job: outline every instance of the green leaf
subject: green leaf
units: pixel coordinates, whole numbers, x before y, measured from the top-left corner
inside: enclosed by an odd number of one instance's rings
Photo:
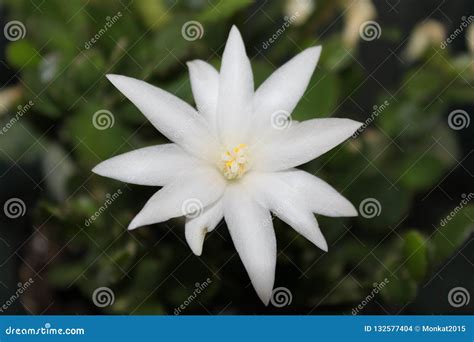
[[[376,275],[377,282],[383,279],[385,284],[381,292],[382,296],[386,301],[402,305],[413,299],[416,295],[417,289],[417,284],[410,274],[404,262],[406,259],[402,257],[405,243],[399,240],[397,236],[395,238],[383,247],[385,251],[386,255],[381,261],[382,265]]]
[[[428,153],[424,155],[421,152],[420,155],[411,154],[408,158],[404,158],[400,161],[393,163],[399,176],[398,181],[409,189],[416,190],[422,190],[427,189],[433,185],[442,175],[444,171],[444,167],[441,161],[434,156]]]
[[[334,291],[330,292],[329,296],[324,300],[324,305],[331,305],[343,303],[353,302],[357,302],[361,298],[364,293],[359,281],[358,281],[353,277],[345,277],[337,286]]]
[[[391,225],[397,225],[410,208],[411,198],[411,193],[402,187],[392,187],[388,180],[376,170],[368,170],[366,175],[360,177],[349,186],[347,196],[358,209],[360,214],[357,219],[361,227],[377,232],[382,233],[389,229]],[[370,171],[376,172],[373,175]]]
[[[132,136],[131,131],[124,127],[116,118],[114,114],[110,111],[97,105],[89,104],[76,113],[67,123],[65,129],[64,134],[74,145],[73,151],[79,158],[83,166],[89,169],[98,163],[115,155],[130,150],[128,145],[125,141]]]
[[[138,14],[147,27],[147,28],[152,30],[156,30],[168,22],[171,18],[170,12],[165,4],[164,0],[135,0],[132,4],[135,9],[137,10]]]
[[[409,274],[406,269],[402,269],[395,274],[392,275],[387,273],[385,277],[388,281],[385,281],[389,284],[382,289],[381,293],[383,297],[386,301],[398,304],[403,305],[412,300],[416,296],[417,290],[417,285],[415,281],[411,278]]]
[[[156,260],[152,258],[146,258],[139,263],[134,271],[134,279],[133,277],[134,290],[139,290],[144,293],[152,289],[156,286],[155,283],[159,282],[164,273],[164,270]]]
[[[433,94],[437,94],[443,86],[443,80],[438,73],[435,73],[431,70],[423,69],[418,69],[418,68],[406,74],[405,80],[402,83],[404,86],[403,90],[412,98],[417,101],[432,100]]]
[[[330,115],[335,107],[336,107],[339,95],[339,80],[335,74],[325,70],[318,70],[313,76],[304,95],[293,112],[292,118],[296,120],[306,120],[315,118],[326,117]]]
[[[388,174],[392,176],[394,180],[409,189],[416,191],[422,191],[428,189],[436,184],[441,178],[449,167],[455,164],[459,154],[458,147],[453,131],[449,129],[443,124],[439,124],[430,131],[430,135],[416,141],[402,144],[404,150],[403,154],[397,153],[398,156],[394,154],[390,160],[385,160],[380,167]],[[395,148],[393,151],[398,152]]]
[[[408,101],[405,99],[397,103],[390,102],[390,105],[381,113],[377,117],[377,124],[380,124],[383,131],[390,136],[394,138],[400,135],[400,132],[403,132],[403,138],[411,137],[418,138],[421,136],[425,136],[439,124],[439,119],[442,113],[440,106],[433,103],[428,109],[412,101]]]
[[[47,152],[41,144],[44,143],[44,139],[30,123],[25,120],[27,115],[33,115],[29,111],[20,116],[15,116],[11,118],[8,118],[7,122],[1,121],[0,124],[2,128],[0,130],[0,158],[10,163],[13,161],[16,163],[26,163],[38,161]]]
[[[9,64],[14,67],[19,69],[26,68],[35,67],[40,62],[41,58],[38,52],[30,42],[25,39],[13,42],[7,45],[6,52],[6,57]]]
[[[106,63],[100,52],[96,49],[91,49],[84,52],[76,58],[72,64],[68,67],[67,72],[68,79],[74,79],[74,88],[79,94],[87,91],[95,92],[98,87],[90,89],[101,80],[105,82],[105,77],[102,76],[106,69]]]
[[[203,21],[212,22],[222,21],[229,17],[233,15],[242,9],[248,6],[254,2],[253,0],[228,0],[224,1],[209,1],[209,6],[198,18],[199,21]]]
[[[329,40],[325,41],[321,56],[320,65],[323,66],[329,70],[339,71],[351,65],[353,59],[350,52],[341,42],[340,36],[332,36]]]
[[[468,204],[468,202],[474,199],[474,193],[470,193],[462,199],[460,203],[449,212],[446,216],[441,219],[440,224],[432,240],[431,247],[433,260],[435,264],[441,263],[455,252],[466,240],[474,231],[474,204]]]
[[[78,262],[69,262],[62,264],[56,264],[51,268],[49,270],[47,274],[48,280],[52,285],[60,288],[64,288],[68,286],[78,280],[84,272],[84,264],[80,261]]]
[[[405,266],[408,270],[412,278],[416,280],[422,280],[426,274],[427,268],[427,249],[426,242],[422,235],[416,230],[412,230],[405,234],[404,239],[404,243],[403,252],[405,260]]]
[[[252,63],[253,74],[254,78],[255,88],[256,89],[269,77],[274,70],[272,67],[270,63],[267,63],[259,60],[254,63]]]
[[[135,44],[132,44],[131,48],[127,53],[134,58],[127,62],[131,63],[131,68],[135,69],[143,75],[137,78],[149,77],[153,73],[161,77],[176,77],[180,73],[187,73],[187,68],[185,63],[188,59],[188,52],[197,45],[201,44],[201,40],[189,41],[184,38],[181,32],[183,25],[185,25],[187,18],[181,15],[175,15],[172,21],[158,31],[150,33],[150,41],[140,41]]]

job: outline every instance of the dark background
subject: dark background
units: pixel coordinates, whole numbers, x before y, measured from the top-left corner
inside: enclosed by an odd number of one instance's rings
[[[33,233],[38,235],[38,220],[32,215],[39,199],[44,197],[43,176],[38,160],[14,162],[3,159],[0,163],[0,204],[12,197],[18,197],[24,200],[28,209],[23,218],[12,220],[0,215],[0,298],[8,298],[17,284],[32,275],[35,281],[34,293],[16,301],[7,314],[52,314],[101,313],[77,287],[66,288],[49,287],[45,269],[40,272],[35,267],[36,263],[41,264],[41,258],[45,258],[42,248],[62,246],[60,242],[52,241],[42,245],[51,235],[39,233],[42,238],[29,239]],[[455,286],[462,286],[470,290],[474,289],[473,264],[474,256],[473,234],[450,258],[434,269],[432,274],[419,283],[417,296],[407,303],[392,303],[377,299],[369,303],[361,314],[473,314],[473,301],[466,307],[459,309],[451,307],[446,299],[446,293]],[[472,153],[474,146],[474,123],[470,127],[456,132],[461,149],[459,159],[463,161],[444,174],[441,181],[433,188],[417,193],[404,225],[411,227],[429,227],[458,203],[462,195],[473,191],[474,160]],[[354,102],[348,101],[343,104],[344,109],[363,120],[374,103],[373,94],[384,93],[384,89],[396,89],[408,66],[400,61],[401,48],[397,48],[400,42],[380,41],[375,44],[361,41],[358,58],[366,74],[374,74],[355,95]],[[448,33],[457,28],[460,16],[474,14],[474,4],[471,0],[437,1],[380,0],[374,2],[378,12],[377,22],[383,27],[393,26],[399,29],[403,37],[407,37],[416,24],[428,17],[438,20],[444,24]],[[238,273],[237,280],[245,289],[242,295],[234,297],[230,287],[210,300],[189,308],[186,314],[229,313],[303,314],[310,311],[314,314],[335,314],[348,313],[357,302],[319,305],[315,311],[312,305],[299,304],[282,308],[264,307],[260,305],[247,280],[240,263],[236,257],[232,260],[230,268],[223,271],[222,278],[229,274]],[[17,70],[9,65],[5,57],[6,38],[0,35],[0,81],[3,88],[19,82]],[[126,193],[133,192],[133,198],[139,198],[141,203],[151,191],[119,185]],[[471,102],[462,105],[454,104],[444,113],[444,121],[452,109],[460,108],[474,114],[474,107]],[[455,52],[465,50],[464,33],[450,45]],[[0,7],[0,27],[10,20],[7,6],[3,3]],[[293,274],[285,274],[283,267],[277,266],[277,283],[285,283]],[[162,236],[158,232],[154,239],[163,238],[171,244],[176,243],[174,235]],[[169,301],[162,311],[154,312],[151,308],[150,313],[171,313],[173,305]],[[60,134],[55,124],[47,134],[51,140]],[[32,120],[37,126],[47,130],[49,125],[37,118]],[[225,229],[221,229],[227,248],[233,248]],[[252,31],[251,22],[242,29],[243,36]],[[252,6],[266,8],[266,2],[260,1]],[[379,68],[379,64],[389,56],[389,51],[396,52]],[[340,30],[341,25],[337,23],[329,32]],[[311,282],[311,279],[301,278],[300,282]],[[226,306],[232,297],[232,305]],[[252,46],[247,46],[248,50],[252,52]],[[74,261],[74,253],[69,258]]]

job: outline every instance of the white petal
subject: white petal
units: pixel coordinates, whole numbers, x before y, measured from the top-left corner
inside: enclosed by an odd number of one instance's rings
[[[202,253],[203,244],[206,233],[210,232],[214,230],[223,217],[223,207],[222,200],[218,200],[213,204],[205,208],[199,216],[187,219],[185,227],[185,234],[186,240],[191,249],[195,255],[200,256]]]
[[[201,60],[194,60],[187,63],[189,69],[191,85],[194,98],[198,110],[206,119],[210,124],[211,128],[215,129],[217,124],[216,119],[217,101],[219,88],[219,75],[216,69],[211,65]]]
[[[174,217],[184,216],[202,209],[215,201],[222,196],[226,184],[222,175],[214,167],[201,167],[181,175],[165,186],[154,195],[150,199],[137,216],[133,219],[128,228],[129,230],[142,226],[165,221]]]
[[[245,177],[245,183],[249,189],[252,189],[254,196],[261,205],[275,213],[278,217],[322,250],[327,251],[327,243],[312,212],[309,208],[302,195],[282,180],[279,173],[251,173]]]
[[[253,76],[250,62],[246,54],[244,43],[240,34],[237,28],[233,26],[230,32],[228,40],[223,54],[221,67],[219,77],[219,89],[217,113],[218,125],[221,139],[227,146],[233,146],[241,143],[242,135],[246,134],[249,124],[251,114],[254,91],[253,86]]]
[[[125,182],[135,184],[157,186],[162,186],[168,183],[180,173],[193,168],[202,163],[201,161],[191,156],[176,144],[164,144],[162,145],[152,146],[136,150],[113,157],[97,165],[92,171],[97,174]]]
[[[276,241],[271,216],[268,210],[259,205],[249,194],[246,190],[236,184],[228,187],[224,196],[224,216],[231,236],[237,251],[246,269],[252,283],[260,299],[267,305],[271,297],[274,283],[276,260]]]
[[[161,89],[140,80],[124,76],[116,75],[107,75],[107,77],[147,118],[158,130],[170,140],[175,142],[194,155],[201,153],[206,153],[205,157],[209,159],[209,146],[216,146],[205,120],[189,105],[175,96]]]
[[[282,130],[280,134],[272,134],[270,139],[263,141],[260,145],[256,147],[254,167],[256,170],[275,171],[288,169],[305,163],[317,157],[333,148],[351,136],[362,124],[358,122],[348,119],[326,118],[324,119],[314,119],[298,123]]]
[[[320,56],[321,50],[321,46],[316,46],[305,50],[294,57],[275,71],[257,90],[254,97],[254,117],[256,121],[255,127],[257,133],[262,129],[269,128],[277,116],[289,116],[293,111],[299,101],[304,94]]]
[[[356,208],[344,197],[336,190],[323,180],[309,173],[299,170],[291,170],[284,172],[279,172],[279,177],[292,187],[296,193],[300,193],[304,198],[304,200],[312,211],[325,216],[336,217],[344,216],[343,217],[357,216],[358,214]]]

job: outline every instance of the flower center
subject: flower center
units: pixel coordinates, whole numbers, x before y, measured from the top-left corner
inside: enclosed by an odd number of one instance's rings
[[[223,173],[226,178],[230,180],[234,179],[239,178],[247,171],[249,165],[248,148],[246,144],[240,144],[235,147],[231,149],[229,149],[222,153],[221,158],[221,168]]]

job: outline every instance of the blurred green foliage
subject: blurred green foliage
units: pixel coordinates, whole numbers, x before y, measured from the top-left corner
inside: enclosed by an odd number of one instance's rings
[[[302,120],[333,115],[363,120],[374,119],[359,136],[303,167],[331,183],[356,205],[366,198],[376,198],[382,209],[374,218],[318,218],[331,250],[324,254],[279,221],[275,220],[280,251],[276,284],[291,288],[295,306],[334,305],[356,305],[371,291],[373,284],[387,278],[391,283],[382,290],[384,301],[402,305],[415,297],[417,286],[466,239],[472,227],[466,217],[474,217],[474,206],[467,206],[447,225],[436,232],[430,223],[419,227],[405,226],[404,219],[415,209],[412,199],[432,188],[454,164],[459,153],[455,135],[443,118],[449,104],[473,102],[474,94],[466,81],[474,78],[462,56],[453,56],[450,50],[428,49],[418,62],[408,64],[392,99],[383,89],[372,97],[373,106],[388,103],[378,115],[348,113],[344,104],[348,96],[356,97],[368,75],[356,59],[361,48],[370,49],[370,42],[358,47],[344,47],[339,29],[314,40],[319,23],[331,20],[343,10],[337,1],[322,1],[303,25],[293,25],[267,50],[262,50],[261,43],[269,38],[284,20],[284,1],[268,1],[263,15],[252,1],[192,1],[136,0],[128,4],[117,1],[44,1],[38,10],[27,0],[8,0],[9,17],[22,19],[27,28],[26,38],[7,45],[6,55],[9,65],[20,72],[21,104],[31,99],[35,104],[22,122],[0,138],[1,146],[15,159],[25,151],[27,156],[42,160],[47,152],[36,145],[30,149],[37,137],[61,151],[49,165],[58,165],[66,161],[72,165],[72,170],[60,185],[64,190],[43,196],[35,218],[57,248],[48,267],[48,279],[54,290],[79,289],[87,302],[96,287],[109,286],[117,295],[114,305],[105,309],[110,313],[170,313],[189,296],[196,282],[210,277],[215,281],[198,299],[206,308],[219,309],[232,300],[231,312],[238,312],[240,305],[257,302],[225,229],[220,227],[206,239],[203,258],[194,257],[184,243],[183,221],[179,219],[129,233],[125,227],[155,189],[127,185],[92,175],[90,169],[99,162],[119,153],[166,141],[146,120],[103,76],[107,73],[118,73],[145,80],[161,87],[192,103],[192,98],[185,61],[200,58],[217,65],[230,27],[234,23],[242,29],[253,64],[256,85],[260,84],[276,67],[307,46],[323,44],[323,56],[306,93],[293,114],[293,119]],[[193,41],[184,40],[181,32],[183,25],[190,20],[198,20],[204,28],[204,37]],[[99,130],[92,125],[92,114],[103,109],[111,111],[115,120],[111,129]],[[88,227],[85,223],[118,188],[124,193]],[[385,39],[400,40],[401,33],[395,28],[386,28]],[[119,17],[104,33],[99,33],[114,17]],[[189,308],[202,311],[202,306],[195,301]],[[435,99],[445,89],[443,101]],[[12,116],[4,115],[5,123]],[[94,44],[90,40],[99,35]]]

